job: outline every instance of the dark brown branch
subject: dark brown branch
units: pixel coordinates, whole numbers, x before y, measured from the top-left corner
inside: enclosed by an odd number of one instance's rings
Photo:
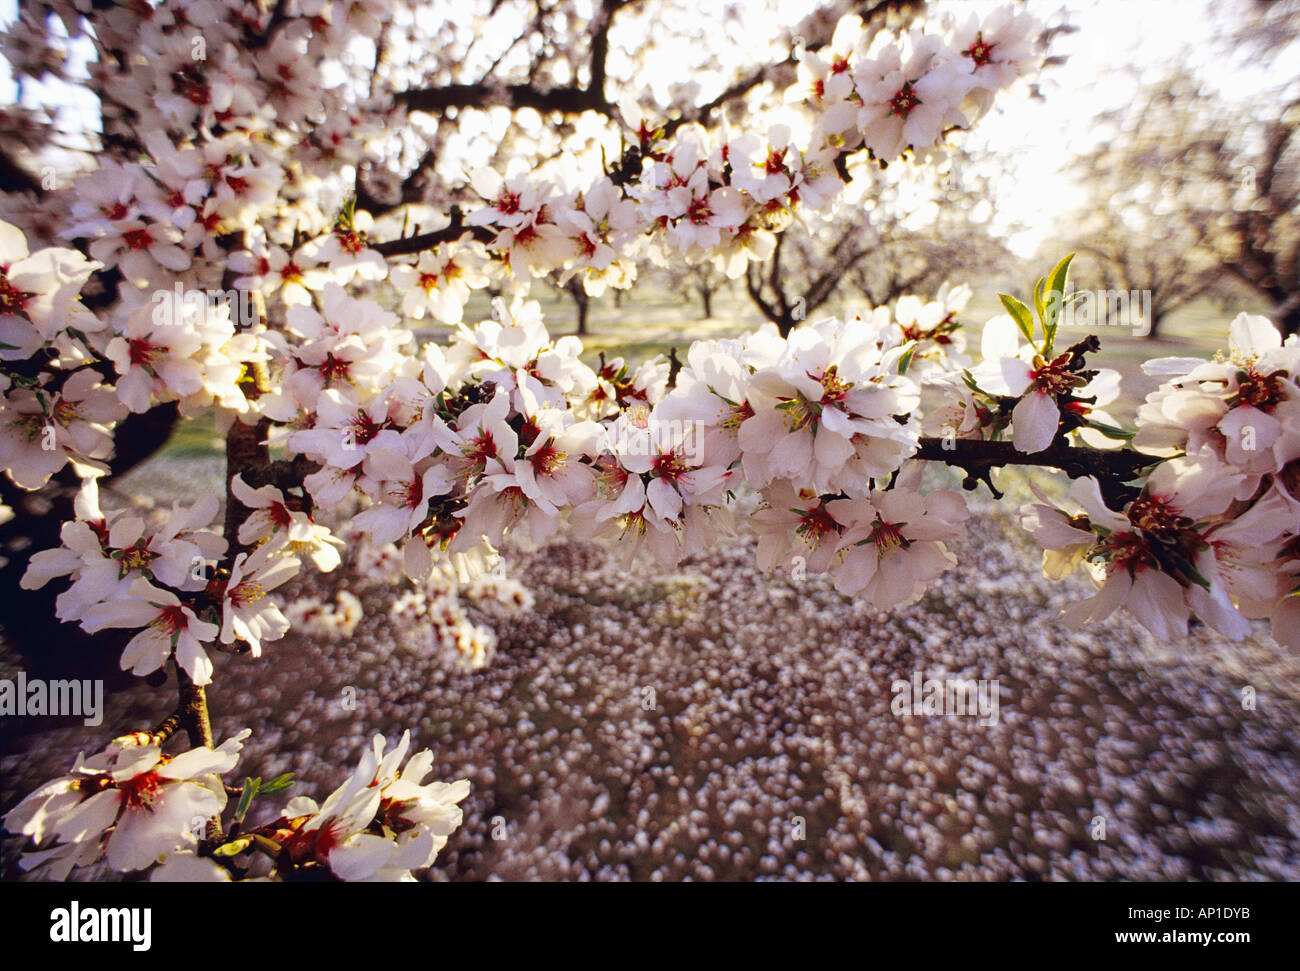
[[[223,533],[229,544],[226,558],[228,567],[241,550],[237,537],[240,526],[252,512],[234,496],[231,486],[232,479],[238,475],[243,476],[264,468],[270,464],[266,438],[270,423],[268,419],[261,419],[254,425],[247,425],[237,420],[231,426],[226,438],[226,475],[225,490],[226,506]]]
[[[457,83],[434,88],[414,89],[395,94],[394,100],[409,110],[437,114],[451,108],[478,107],[499,104],[512,108],[532,108],[544,114],[551,113],[579,115],[590,110],[608,115],[612,112],[612,105],[606,101],[602,93],[572,85],[541,89],[525,83],[508,85],[498,89],[486,83]],[[503,98],[496,97],[496,91],[501,91]]]
[[[182,725],[182,719],[180,713],[174,712],[164,719],[150,734],[150,744],[161,745],[169,739]]]
[[[175,669],[178,681],[179,704],[177,714],[182,725],[185,729],[192,749],[202,746],[215,749],[214,740],[207,706],[205,688],[194,684],[185,669],[176,663]]]
[[[467,232],[485,245],[490,243],[496,238],[496,234],[486,227],[466,225],[463,220],[463,214],[458,207],[452,207],[449,225],[441,229],[425,233],[374,244],[370,247],[386,257],[415,254],[458,239]]]
[[[320,470],[321,466],[316,462],[301,455],[297,455],[291,460],[278,460],[263,466],[249,469],[242,473],[242,478],[250,487],[255,489],[271,484],[283,491],[289,489],[301,487],[306,477]]]
[[[963,469],[967,473],[963,488],[974,489],[981,480],[993,488],[988,476],[992,468],[1013,465],[1057,468],[1072,478],[1091,476],[1098,478],[1103,496],[1112,508],[1119,509],[1137,495],[1137,490],[1124,484],[1161,459],[1126,448],[1111,450],[1065,444],[1059,441],[1037,453],[1027,453],[1017,450],[1012,442],[923,437],[915,457],[923,460],[940,462]],[[995,497],[1002,495],[993,489]]]
[[[288,4],[287,0],[277,0],[267,21],[267,25],[261,33],[246,39],[246,45],[249,50],[258,50],[266,47],[271,44],[278,29],[292,19],[287,13]]]
[[[394,101],[410,110],[437,114],[450,108],[483,107],[492,104],[502,104],[513,109],[532,108],[540,112],[580,115],[590,110],[611,117],[615,107],[605,97],[606,67],[609,47],[608,34],[616,12],[635,0],[604,0],[594,21],[590,45],[589,78],[585,86],[575,84],[544,88],[529,82],[498,86],[482,81],[474,83],[455,83],[434,87],[407,90],[394,95]],[[540,21],[536,27],[542,33]]]

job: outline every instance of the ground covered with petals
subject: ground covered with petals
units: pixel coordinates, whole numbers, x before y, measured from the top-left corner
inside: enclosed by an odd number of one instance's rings
[[[1300,660],[1276,647],[1263,626],[1239,645],[1201,627],[1185,642],[1162,644],[1123,615],[1078,633],[1056,621],[1057,610],[1091,591],[1080,577],[1057,584],[1042,578],[1035,548],[1004,506],[976,499],[966,540],[951,545],[960,562],[915,605],[884,614],[835,592],[826,576],[759,571],[747,533],[667,573],[647,563],[626,568],[602,547],[578,541],[506,553],[511,573],[534,593],[535,604],[505,621],[471,604],[469,614],[498,634],[491,662],[479,671],[455,671],[430,646],[427,626],[389,613],[405,582],[363,587],[348,566],[290,589],[289,594],[327,600],[357,588],[365,614],[350,636],[291,634],[255,662],[220,656],[223,678],[210,700],[218,739],[251,727],[240,771],[266,778],[291,770],[299,781],[289,794],[323,797],[379,731],[396,740],[405,726],[436,755],[436,777],[472,781],[464,818],[429,874],[436,879],[1300,879]],[[69,724],[20,736],[5,732],[0,810],[64,769],[80,747],[98,751],[114,726],[152,724],[172,700],[171,688],[141,689],[109,698],[101,729]],[[913,675],[998,681],[999,717],[895,715],[890,685]],[[17,840],[4,840],[4,876],[13,880]],[[0,677],[15,676],[14,657],[0,653]],[[1246,687],[1255,689],[1255,711],[1242,706]],[[271,798],[249,818],[274,812]]]

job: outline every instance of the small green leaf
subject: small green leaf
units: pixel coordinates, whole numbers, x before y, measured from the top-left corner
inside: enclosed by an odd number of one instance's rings
[[[1034,346],[1034,318],[1029,308],[1016,298],[1010,295],[999,293],[999,298],[1004,306],[1016,322],[1019,328],[1030,344]]]
[[[904,376],[909,368],[916,350],[916,344],[913,344],[901,357],[899,361],[898,373]]]
[[[284,790],[294,784],[292,776],[292,773],[285,773],[266,783],[259,786],[258,795],[267,795],[276,793]]]
[[[245,785],[238,804],[235,815],[235,820],[242,821],[247,811],[258,791],[261,783],[260,776],[258,779],[246,778]]]
[[[1178,554],[1171,552],[1166,552],[1166,557],[1188,577],[1192,582],[1208,591],[1212,589],[1210,581],[1199,572],[1190,561]]]
[[[1074,255],[1070,253],[1058,263],[1047,279],[1047,288],[1044,296],[1046,309],[1042,316],[1046,338],[1044,354],[1049,355],[1059,324],[1060,312],[1064,305],[1066,285],[1069,267]]]
[[[1061,293],[1063,298],[1069,269],[1074,254],[1069,254],[1058,263],[1049,276],[1046,293],[1057,292]]]
[[[1046,282],[1046,278],[1040,278],[1035,285],[1034,294],[1034,306],[1039,319],[1045,321],[1045,307],[1044,290]]]
[[[1126,430],[1116,426],[1101,422],[1089,419],[1086,424],[1092,428],[1113,439],[1128,441],[1135,437],[1136,432]]]

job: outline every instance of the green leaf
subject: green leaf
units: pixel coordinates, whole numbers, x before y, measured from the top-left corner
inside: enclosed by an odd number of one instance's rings
[[[1048,278],[1046,293],[1059,292],[1064,296],[1065,284],[1067,280],[1069,267],[1075,254],[1072,253],[1063,258],[1052,271]]]
[[[1199,572],[1190,561],[1178,554],[1168,551],[1164,555],[1194,583],[1208,591],[1212,589],[1210,581]]]
[[[267,795],[276,793],[284,790],[294,784],[292,776],[292,773],[285,773],[260,786],[258,792],[259,795]]]
[[[911,363],[916,350],[916,346],[914,343],[901,357],[899,361],[898,374],[905,375]]]
[[[261,783],[260,776],[258,779],[246,778],[245,785],[238,804],[235,815],[235,820],[242,821],[247,811],[258,791]]]
[[[1128,441],[1134,438],[1136,433],[1110,424],[1089,419],[1086,424],[1092,428],[1113,439]]]
[[[1070,264],[1075,254],[1069,254],[1058,263],[1047,278],[1047,287],[1044,295],[1046,310],[1042,316],[1046,338],[1044,354],[1049,355],[1059,324],[1060,312],[1064,304],[1066,283]]]
[[[1036,346],[1034,340],[1034,318],[1029,308],[1016,298],[1010,295],[999,293],[998,297],[1016,322],[1019,328],[1030,344]]]
[[[1035,285],[1034,294],[1034,306],[1039,319],[1045,321],[1045,307],[1044,290],[1046,282],[1046,278],[1040,278]]]

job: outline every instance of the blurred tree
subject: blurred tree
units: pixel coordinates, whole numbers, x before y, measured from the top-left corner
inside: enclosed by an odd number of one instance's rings
[[[699,299],[702,313],[702,319],[708,319],[714,316],[714,298],[721,290],[730,289],[732,282],[713,262],[704,262],[697,264],[678,262],[663,268],[662,272],[672,290],[678,294],[692,293]]]
[[[1073,221],[1077,229],[1066,237],[1071,245],[1096,256],[1100,272],[1123,289],[1151,290],[1150,336],[1157,337],[1162,319],[1197,296],[1221,289],[1231,280],[1269,302],[1270,314],[1285,334],[1300,332],[1300,69],[1294,46],[1300,27],[1300,2],[1249,4],[1242,9],[1255,12],[1233,34],[1233,45],[1281,81],[1253,97],[1249,106],[1232,103],[1208,87],[1193,69],[1181,64],[1141,89],[1127,105],[1098,116],[1100,131],[1114,134],[1073,165],[1090,199]]]
[[[989,223],[994,182],[1002,174],[996,158],[959,151],[953,158],[948,176],[904,167],[900,180],[869,165],[854,174],[859,187],[872,184],[862,208],[846,206],[830,219],[808,221],[779,235],[771,261],[749,265],[745,279],[747,292],[760,312],[784,334],[837,295],[857,291],[873,306],[884,306],[906,293],[931,294],[945,281],[1004,271],[1017,262],[1001,240],[1007,231],[994,232]]]
[[[575,334],[580,335],[587,335],[589,314],[593,297],[587,292],[580,276],[572,276],[563,283],[552,283],[559,289],[568,295],[573,300],[575,311]]]

